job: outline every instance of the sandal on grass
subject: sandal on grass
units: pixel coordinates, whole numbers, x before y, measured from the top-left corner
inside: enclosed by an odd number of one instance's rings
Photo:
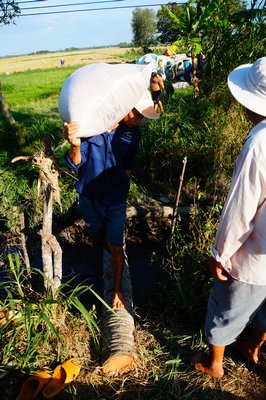
[[[78,375],[80,371],[80,365],[77,360],[73,358],[66,361],[60,365],[55,368],[52,378],[48,384],[44,389],[42,393],[43,397],[47,399],[50,399],[54,397],[63,390],[65,386],[75,380]]]
[[[16,399],[17,400],[31,400],[35,398],[41,391],[44,387],[50,381],[51,377],[51,375],[46,372],[42,371],[37,371],[34,375],[30,376],[24,383],[19,394]]]

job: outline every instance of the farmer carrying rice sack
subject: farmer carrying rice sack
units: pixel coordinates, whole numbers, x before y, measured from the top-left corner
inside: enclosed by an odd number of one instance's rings
[[[73,103],[74,113],[70,108],[64,115],[69,119],[64,124],[64,134],[71,146],[65,157],[65,161],[70,170],[78,170],[78,181],[76,185],[80,209],[92,239],[97,243],[102,243],[111,255],[114,283],[113,308],[124,308],[125,304],[124,296],[121,290],[121,284],[125,258],[123,248],[124,230],[126,218],[126,201],[129,188],[132,165],[139,146],[140,138],[140,127],[144,118],[153,119],[160,118],[153,106],[153,102],[150,93],[146,90],[149,83],[150,71],[147,66],[130,65],[117,65],[117,72],[114,65],[104,68],[101,63],[85,70],[84,80],[78,75],[79,85],[75,86],[75,90],[83,90],[84,98],[78,98],[79,104]],[[94,96],[92,96],[88,79],[91,84],[96,86],[93,90]],[[73,87],[70,91],[75,98],[76,94]],[[64,108],[68,103],[64,98]],[[112,70],[112,76],[107,74]],[[67,83],[71,88],[71,82]],[[89,136],[85,138],[80,136]],[[78,122],[75,117],[79,118]],[[71,104],[67,105],[71,108]]]

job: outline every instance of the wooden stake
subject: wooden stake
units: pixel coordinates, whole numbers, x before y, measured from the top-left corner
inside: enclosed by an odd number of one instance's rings
[[[24,232],[25,226],[25,222],[24,213],[21,213],[20,216],[20,233],[21,241],[23,252],[23,256],[25,264],[28,277],[31,278],[31,272],[30,263],[27,250],[26,241]]]
[[[44,285],[47,290],[51,289],[53,295],[60,285],[62,277],[62,250],[56,238],[52,233],[53,197],[61,206],[60,193],[58,182],[58,172],[55,166],[55,162],[51,148],[51,142],[49,137],[45,137],[45,152],[41,151],[32,156],[19,156],[11,160],[15,162],[19,160],[31,160],[33,165],[40,170],[39,177],[38,186],[43,197],[43,221],[42,230],[38,233],[41,235],[42,247],[41,246],[42,251],[43,271],[46,278]]]
[[[182,172],[180,178],[178,190],[176,198],[175,206],[173,210],[173,215],[171,231],[171,237],[173,234],[176,226],[177,212],[177,208],[179,203],[181,191],[184,175],[187,162],[187,155],[183,160],[183,165]]]
[[[2,112],[5,118],[8,120],[11,125],[14,125],[16,122],[13,116],[9,110],[9,108],[7,104],[3,95],[2,90],[1,81],[0,84],[0,109]]]

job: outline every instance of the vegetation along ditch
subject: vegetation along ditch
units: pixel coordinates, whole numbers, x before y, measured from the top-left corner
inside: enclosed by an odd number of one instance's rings
[[[137,372],[129,373],[124,377],[109,377],[102,374],[100,314],[99,305],[102,301],[94,294],[101,293],[100,272],[95,263],[95,255],[75,207],[74,177],[65,171],[63,157],[67,147],[59,149],[56,153],[62,204],[53,204],[53,231],[63,250],[64,279],[62,284],[54,294],[42,290],[42,276],[39,270],[41,234],[43,213],[43,197],[38,193],[37,182],[40,173],[29,160],[11,161],[15,156],[31,156],[44,147],[44,138],[50,135],[52,148],[56,149],[63,142],[62,125],[57,109],[58,94],[66,77],[80,66],[27,71],[0,75],[3,93],[16,124],[11,124],[0,114],[0,244],[1,248],[0,319],[0,375],[1,399],[14,399],[27,376],[37,370],[48,368],[52,370],[64,360],[75,357],[81,361],[82,369],[76,381],[60,394],[57,399],[146,399],[215,400],[264,399],[266,394],[266,348],[262,348],[260,364],[254,367],[228,350],[225,360],[225,375],[220,381],[201,375],[190,367],[190,356],[197,351],[207,352],[207,346],[204,337],[204,320],[208,295],[212,280],[208,270],[208,261],[221,211],[230,183],[235,159],[250,127],[242,108],[233,101],[226,87],[226,77],[229,71],[242,63],[252,62],[264,53],[265,35],[263,25],[258,22],[253,24],[244,24],[231,36],[227,24],[214,32],[210,29],[204,37],[208,62],[200,83],[200,98],[195,102],[193,98],[193,87],[175,90],[170,98],[162,98],[165,110],[159,121],[147,121],[143,128],[140,148],[133,173],[127,208],[161,211],[163,207],[174,208],[185,156],[187,161],[173,233],[171,217],[130,217],[127,222],[126,243],[131,272],[134,299],[135,339],[139,361]],[[29,277],[25,259],[18,254],[23,251],[23,242],[28,252],[31,278]],[[134,62],[141,54],[135,50],[126,54],[125,61]]]

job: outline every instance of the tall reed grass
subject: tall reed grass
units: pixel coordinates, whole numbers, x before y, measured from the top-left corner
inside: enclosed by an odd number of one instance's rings
[[[73,290],[69,282],[62,284],[54,296],[49,292],[33,290],[31,285],[32,279],[30,279],[23,265],[23,261],[18,252],[8,252],[7,260],[9,265],[1,264],[1,276],[0,291],[1,295],[0,304],[0,335],[1,339],[0,352],[1,366],[20,370],[28,373],[51,365],[55,362],[63,361],[77,353],[81,352],[80,345],[76,342],[75,337],[69,338],[67,332],[74,330],[76,322],[87,337],[88,342],[93,342],[96,348],[99,344],[99,330],[94,309],[88,310],[84,307],[79,298],[91,289],[88,285],[79,284]],[[32,269],[31,275],[35,281],[40,277],[41,271]],[[83,358],[88,356],[89,352],[83,349]]]
[[[221,208],[230,183],[235,158],[249,129],[249,125],[241,108],[231,101],[225,82],[213,93],[196,104],[192,101],[192,88],[176,90],[174,94],[168,101],[163,98],[165,112],[159,121],[148,121],[143,128],[141,145],[133,175],[133,182],[129,204],[146,202],[148,195],[156,196],[161,193],[167,195],[172,202],[175,198],[184,156],[188,158],[182,189],[180,205],[192,205],[190,215],[179,220],[172,239],[168,245],[169,254],[164,263],[170,282],[167,286],[158,286],[157,302],[140,311],[142,318],[136,332],[136,340],[141,360],[138,375],[121,380],[111,381],[101,376],[99,367],[88,377],[84,377],[80,387],[80,399],[90,398],[159,399],[172,398],[181,400],[234,398],[226,394],[229,384],[231,393],[250,400],[247,384],[243,390],[236,383],[246,370],[241,364],[236,371],[231,361],[227,362],[229,382],[214,390],[212,383],[197,377],[189,368],[190,349],[204,349],[203,329],[204,313],[208,293],[211,282],[207,264]],[[27,283],[27,276],[19,261],[10,257],[7,267],[9,275],[8,279],[2,281],[0,288],[5,295],[0,302],[0,316],[6,320],[0,329],[1,342],[0,351],[2,370],[19,368],[26,372],[53,365],[75,354],[87,367],[93,357],[98,361],[97,348],[98,329],[95,310],[85,310],[78,298],[90,288],[82,284],[72,291],[66,286],[62,286],[55,299],[49,293],[39,294],[31,290]],[[32,155],[39,150],[44,136],[48,133],[52,135],[52,144],[54,148],[63,142],[62,124],[57,112],[57,98],[63,81],[76,68],[66,68],[10,74],[0,76],[5,97],[17,122],[12,128],[0,117],[0,227],[1,233],[17,230],[19,213],[24,210],[28,228],[36,232],[40,224],[42,213],[36,189],[37,173],[28,162],[10,164],[12,157],[24,154]],[[74,179],[62,172],[59,179],[64,213],[55,207],[55,216],[65,215],[75,198]],[[63,166],[64,149],[56,154],[59,166]],[[247,383],[253,379],[247,371]]]

